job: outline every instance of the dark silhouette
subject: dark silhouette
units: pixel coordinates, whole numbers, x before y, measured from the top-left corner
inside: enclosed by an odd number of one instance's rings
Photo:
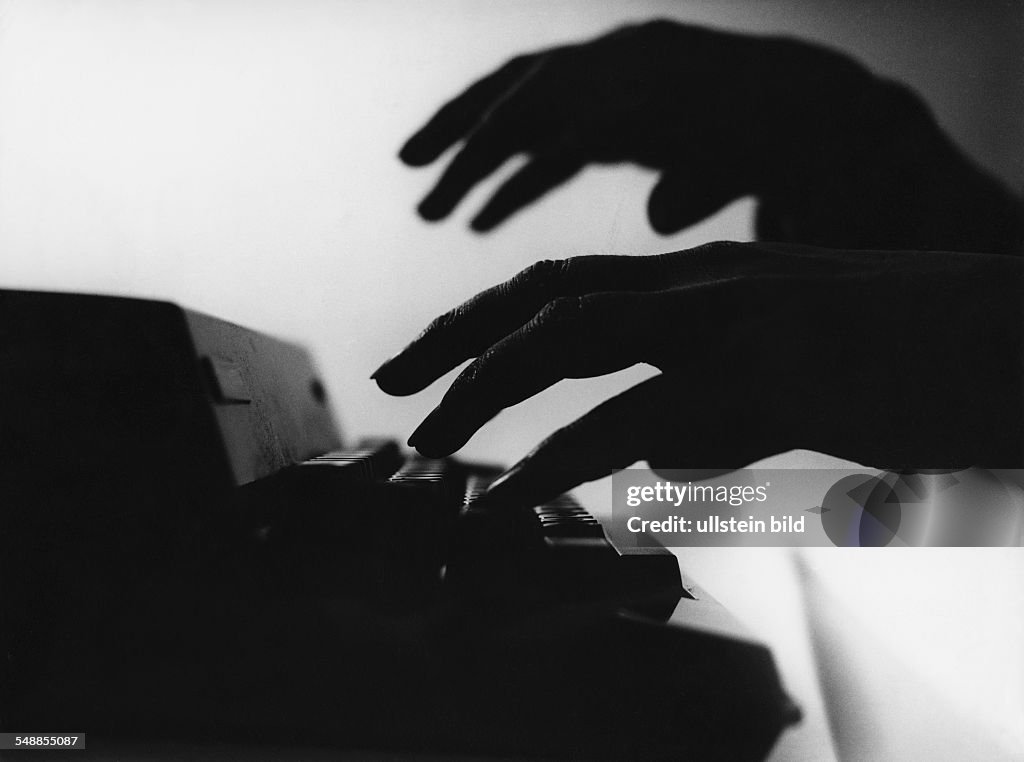
[[[1024,217],[1018,200],[971,164],[942,132],[923,102],[905,86],[879,78],[841,53],[793,39],[745,36],[660,21],[619,30],[589,42],[517,57],[446,104],[401,150],[401,159],[415,166],[430,163],[459,139],[467,140],[419,208],[426,219],[443,219],[472,187],[516,153],[529,152],[532,160],[500,188],[472,222],[477,230],[488,230],[592,162],[634,162],[663,172],[647,203],[651,225],[660,232],[676,232],[704,218],[738,197],[751,194],[759,198],[758,238],[833,247],[930,249],[1017,253],[1024,237]]]
[[[435,320],[415,342],[373,374],[382,389],[391,394],[413,394],[465,359],[476,357],[409,441],[430,456],[452,453],[491,417],[562,379],[600,375],[644,361],[664,372],[602,405],[547,440],[496,484],[492,492],[532,503],[641,459],[668,467],[736,468],[773,453],[804,446],[881,467],[1020,466],[1024,432],[1021,329],[1022,260],[1016,257],[1024,239],[1024,207],[1011,193],[972,164],[943,133],[921,100],[903,85],[881,79],[840,53],[792,39],[751,37],[659,21],[622,29],[589,42],[517,57],[445,105],[402,149],[401,158],[413,166],[430,163],[455,142],[466,140],[419,209],[428,220],[444,218],[472,187],[516,153],[527,152],[531,160],[498,189],[472,223],[487,231],[591,162],[631,161],[662,171],[648,202],[649,220],[661,233],[682,230],[744,194],[758,198],[757,232],[772,244],[719,243],[656,257],[587,257],[540,263]]]

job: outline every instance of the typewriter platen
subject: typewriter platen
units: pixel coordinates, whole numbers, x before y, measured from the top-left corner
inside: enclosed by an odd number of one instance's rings
[[[0,360],[3,387],[0,450],[5,497],[0,512],[3,666],[0,732],[50,727],[84,729],[94,750],[107,739],[213,741],[575,758],[762,758],[798,712],[783,692],[769,650],[741,630],[721,607],[680,574],[675,557],[662,548],[632,548],[611,543],[599,522],[567,495],[545,506],[510,506],[481,513],[472,502],[499,470],[452,460],[430,461],[403,453],[394,442],[373,439],[345,447],[336,430],[324,389],[306,352],[292,345],[166,303],[84,295],[0,292]]]

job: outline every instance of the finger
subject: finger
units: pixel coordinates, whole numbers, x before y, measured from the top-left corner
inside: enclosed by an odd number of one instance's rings
[[[471,222],[471,227],[478,232],[485,232],[493,229],[517,211],[535,201],[551,190],[574,176],[582,168],[583,163],[574,158],[562,156],[553,156],[533,159],[504,183]]]
[[[558,261],[544,260],[520,272],[511,279],[485,291],[433,321],[419,337],[400,353],[383,364],[373,375],[381,389],[389,394],[402,395],[415,393],[467,359],[477,356],[528,321],[551,300],[560,296],[573,296],[616,289],[642,291],[663,287],[666,279],[667,257],[582,256]]]
[[[777,424],[755,406],[737,404],[734,387],[706,383],[680,374],[663,374],[641,383],[603,403],[567,427],[554,433],[492,484],[481,505],[539,505],[584,482],[596,480],[640,461],[657,458],[678,468],[696,468],[707,474],[724,474],[791,447]]]
[[[519,127],[520,118],[507,109],[503,115],[496,115],[472,134],[444,171],[434,187],[421,202],[418,207],[419,214],[429,222],[445,218],[474,186],[496,170],[522,148],[523,131]]]
[[[685,390],[676,387],[667,376],[661,375],[647,380],[604,402],[574,422],[551,435],[492,484],[482,503],[511,504],[529,506],[542,504],[580,484],[601,478],[643,459],[651,448],[656,438],[655,427],[665,412],[667,402],[677,405],[683,404]]]
[[[536,62],[536,56],[521,56],[511,60],[497,70],[473,84],[461,94],[443,106],[428,122],[406,142],[398,154],[402,161],[413,166],[422,166],[432,162],[451,145],[470,131],[490,108],[526,74]]]
[[[648,200],[647,210],[649,222],[654,230],[663,235],[673,234],[699,222],[718,211],[740,195],[732,188],[720,183],[713,171],[707,172],[679,171],[665,171],[653,189]]]
[[[562,297],[549,303],[529,322],[490,348],[460,374],[442,400],[410,437],[409,443],[430,458],[447,455],[463,446],[478,429],[505,408],[519,403],[563,379],[597,376],[623,369],[651,357],[658,338],[658,327],[670,322],[662,312],[667,306],[672,313],[671,323],[686,325],[686,308],[704,300],[699,295],[691,299],[674,294],[669,300],[650,295],[627,292],[594,294],[578,297]]]

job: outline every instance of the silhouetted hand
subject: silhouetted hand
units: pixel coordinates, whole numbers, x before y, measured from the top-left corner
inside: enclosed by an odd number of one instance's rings
[[[968,162],[943,134],[922,102],[908,89],[875,76],[843,54],[792,39],[748,36],[659,21],[626,28],[582,44],[559,47],[515,58],[446,104],[401,150],[401,158],[410,165],[430,164],[457,141],[466,140],[418,209],[429,220],[445,218],[468,192],[514,154],[527,153],[530,161],[500,186],[471,223],[476,230],[489,230],[593,162],[634,162],[662,173],[648,201],[648,217],[654,229],[667,234],[696,223],[733,200],[751,193],[759,198],[758,237],[834,247],[1013,252],[1020,248],[1024,226],[1018,200]]]
[[[476,356],[409,440],[425,455],[442,456],[457,450],[490,418],[563,379],[602,375],[642,362],[658,367],[663,373],[613,398],[546,440],[494,487],[494,492],[533,504],[645,458],[653,467],[731,469],[792,448],[809,448],[878,467],[1020,466],[1024,405],[1021,399],[1022,260],[998,255],[838,251],[788,245],[715,243],[692,250],[650,257],[587,257],[541,262],[435,320],[418,339],[379,369],[374,377],[385,393],[414,394],[466,359]]]

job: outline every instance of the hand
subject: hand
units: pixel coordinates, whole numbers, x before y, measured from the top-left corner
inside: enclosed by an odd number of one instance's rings
[[[621,29],[596,39],[515,58],[447,103],[401,150],[400,157],[411,166],[429,165],[458,140],[466,140],[418,209],[427,220],[444,219],[475,185],[515,154],[527,153],[530,161],[500,186],[471,223],[477,231],[490,230],[593,162],[634,162],[662,173],[648,200],[648,217],[655,230],[669,234],[696,223],[742,195],[758,196],[758,237],[832,247],[930,249],[1005,252],[1020,246],[1024,229],[1019,201],[968,162],[943,134],[921,101],[910,90],[876,77],[841,53],[791,39],[747,36],[660,21]]]
[[[382,390],[399,395],[415,393],[466,359],[476,356],[408,441],[426,456],[444,456],[458,449],[493,416],[563,379],[603,375],[642,362],[658,367],[663,373],[613,398],[547,439],[496,483],[492,492],[534,504],[644,458],[655,468],[732,469],[792,448],[806,448],[885,468],[1019,467],[1024,439],[1020,294],[1024,285],[1021,259],[996,255],[839,251],[787,245],[717,243],[691,250],[651,257],[587,257],[541,262],[435,320],[422,335],[373,374]]]

